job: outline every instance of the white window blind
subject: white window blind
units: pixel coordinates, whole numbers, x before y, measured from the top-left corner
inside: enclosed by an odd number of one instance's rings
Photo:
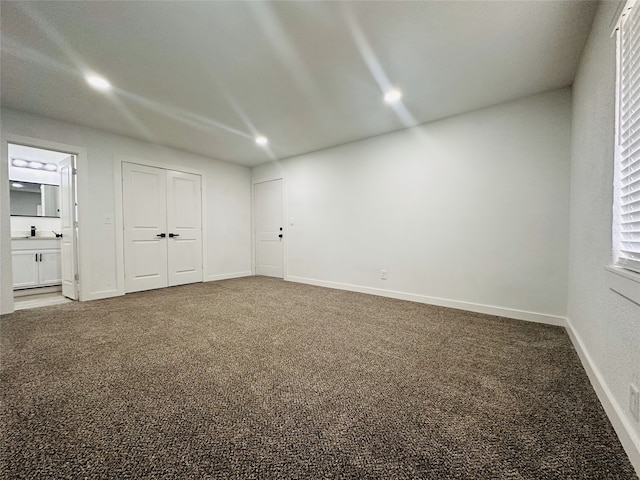
[[[640,1],[629,1],[623,10],[618,29],[618,52],[617,135],[614,216],[614,252],[617,265],[640,273],[640,7]]]

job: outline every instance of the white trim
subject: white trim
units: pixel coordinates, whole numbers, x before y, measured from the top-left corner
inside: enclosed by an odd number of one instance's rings
[[[178,163],[166,162],[162,160],[142,158],[128,155],[119,155],[114,157],[115,161],[130,163],[142,166],[161,168],[167,170],[171,170],[203,176],[206,175],[200,168],[193,168],[186,165],[182,165]]]
[[[605,267],[605,270],[615,274],[626,278],[636,283],[640,283],[640,273],[637,273],[620,266],[614,265]]]
[[[566,323],[566,317],[533,312],[521,310],[454,300],[396,291],[375,288],[343,283],[333,282],[293,276],[286,276],[284,280],[331,288],[375,295],[427,304],[440,306],[509,318],[551,325],[565,327]]]
[[[566,329],[592,385],[630,461],[638,476],[640,476],[640,438],[634,431],[633,425],[623,409],[616,400],[602,375],[592,359],[586,348],[584,343],[574,328],[569,318],[566,319]]]
[[[238,272],[223,274],[219,274],[211,275],[205,278],[205,282],[222,280],[238,278],[244,277],[253,276],[253,272],[249,271],[241,271],[243,272]]]
[[[61,285],[53,285],[55,286],[50,286],[30,288],[21,289],[13,291],[13,295],[14,299],[19,297],[47,293],[53,293],[62,292],[62,288]]]
[[[124,295],[124,292],[120,292],[117,288],[112,290],[104,290],[100,291],[90,292],[88,294],[84,300],[89,301],[115,297]]]
[[[78,300],[84,301],[89,299],[88,288],[88,282],[82,279],[89,278],[89,261],[87,249],[82,248],[83,244],[81,240],[83,237],[82,233],[87,227],[88,218],[87,207],[90,196],[88,184],[89,172],[89,167],[86,148],[39,138],[25,136],[5,131],[2,135],[2,159],[8,156],[8,144],[16,144],[76,155],[77,183],[77,196],[76,201],[78,205],[78,230],[78,236],[76,240],[76,254],[78,261],[77,272],[80,276],[80,280],[76,286],[78,290]],[[10,298],[2,298],[3,310],[13,311],[13,294]],[[12,274],[11,262],[9,262],[9,270]],[[11,234],[9,230],[6,234],[9,238]],[[5,305],[9,305],[8,309]]]
[[[114,185],[114,227],[115,229],[114,236],[116,251],[115,273],[116,277],[116,287],[114,296],[125,295],[124,257],[124,233],[123,210],[122,166],[123,159],[115,155],[113,159]]]
[[[640,272],[640,262],[634,258],[634,253],[621,253],[625,250],[636,251],[633,247],[625,248],[624,244],[630,240],[624,240],[624,234],[630,233],[624,231],[622,219],[623,215],[633,215],[639,211],[635,210],[624,211],[622,204],[622,198],[624,193],[623,180],[627,176],[621,173],[631,165],[623,168],[621,162],[629,160],[621,154],[624,150],[621,137],[622,124],[621,117],[621,109],[623,105],[622,94],[623,85],[622,76],[623,60],[634,62],[633,51],[625,53],[622,50],[623,36],[625,32],[622,24],[626,22],[625,16],[638,14],[637,9],[639,5],[636,0],[628,0],[619,14],[614,32],[616,36],[616,66],[615,105],[615,119],[614,166],[612,220],[612,249],[614,265],[605,268],[609,271],[636,281],[640,278],[640,274],[628,275],[623,273],[625,269]],[[635,302],[640,304],[640,289],[619,277],[610,276],[614,291]],[[632,58],[625,58],[629,53]],[[626,121],[632,121],[632,117]],[[629,102],[633,101],[632,97]]]
[[[640,274],[615,266],[609,266],[604,268],[608,272],[607,277],[607,281],[609,288],[629,300],[639,305],[640,307]]]
[[[621,3],[616,10],[616,12],[614,15],[615,22],[616,22],[610,37],[612,37],[619,31],[621,20],[622,22],[623,14],[624,13],[631,10],[634,6],[637,0],[627,0],[626,3]],[[617,14],[617,19],[615,18]]]

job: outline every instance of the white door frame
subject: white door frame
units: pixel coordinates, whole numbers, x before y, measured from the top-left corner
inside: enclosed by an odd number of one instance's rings
[[[122,168],[123,162],[195,174],[201,176],[201,193],[202,249],[203,282],[206,282],[208,277],[208,250],[206,247],[208,239],[207,224],[205,220],[207,217],[207,202],[205,201],[206,187],[206,174],[201,170],[188,167],[180,164],[148,159],[143,160],[139,158],[126,156],[114,156],[113,161],[114,183],[114,199],[115,203],[114,216],[114,223],[116,231],[115,239],[116,243],[116,255],[117,263],[116,267],[117,291],[117,295],[125,295],[124,277],[124,230],[123,207]]]
[[[8,144],[20,145],[72,154],[76,156],[77,180],[77,191],[78,237],[76,243],[76,258],[78,262],[78,267],[79,278],[78,285],[79,301],[87,300],[87,283],[82,281],[88,276],[89,264],[86,251],[83,247],[81,239],[86,237],[81,233],[86,225],[86,201],[89,197],[87,177],[88,167],[86,149],[81,147],[48,140],[11,133],[2,134],[0,168],[3,172],[0,176],[0,182],[8,182]],[[2,306],[2,313],[14,311],[11,258],[10,208],[7,188],[6,193],[0,202],[1,207],[0,214],[1,218],[0,223],[9,227],[2,229],[0,241],[2,253],[2,263],[8,265],[8,278],[2,277],[2,288],[0,295]],[[5,285],[6,281],[10,281],[9,285]]]
[[[288,216],[287,203],[287,194],[286,181],[283,175],[271,178],[271,177],[252,180],[251,185],[251,234],[252,244],[251,255],[252,275],[256,276],[256,251],[257,247],[256,232],[255,197],[254,193],[255,185],[271,181],[281,180],[282,184],[283,224],[284,233],[283,240],[283,280],[288,280],[288,264],[287,260],[288,256],[288,238],[290,234],[290,224]]]

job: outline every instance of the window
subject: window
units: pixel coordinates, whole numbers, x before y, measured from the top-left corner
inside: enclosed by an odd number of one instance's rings
[[[617,58],[616,147],[616,160],[614,194],[613,246],[615,264],[628,270],[640,273],[640,0],[629,0],[624,8],[617,28],[617,43],[618,47]]]

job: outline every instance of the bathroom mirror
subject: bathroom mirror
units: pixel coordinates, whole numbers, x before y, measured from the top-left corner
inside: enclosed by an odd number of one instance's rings
[[[10,181],[10,215],[17,216],[60,217],[60,187],[56,185],[51,185],[18,181]]]

